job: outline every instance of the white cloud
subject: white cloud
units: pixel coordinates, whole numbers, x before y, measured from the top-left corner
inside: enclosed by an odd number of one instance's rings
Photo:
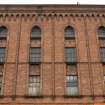
[[[105,4],[105,0],[0,0],[0,4],[77,4],[78,1],[80,4],[103,4],[104,5]]]

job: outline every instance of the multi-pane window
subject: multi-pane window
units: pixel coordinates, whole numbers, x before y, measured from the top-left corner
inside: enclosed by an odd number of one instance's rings
[[[35,64],[34,65],[30,65],[29,74],[29,78],[28,91],[28,95],[31,96],[40,96],[41,94],[41,89],[40,76],[40,65],[38,64],[39,65]]]
[[[66,27],[64,31],[65,37],[66,38],[75,38],[75,32],[73,27],[69,26],[67,27]]]
[[[0,26],[0,40],[2,38],[6,38],[8,33],[8,31],[6,27],[2,26],[1,28]]]
[[[29,89],[28,87],[29,91],[28,89],[28,94],[32,96],[36,96],[40,95],[40,76],[36,75],[38,76],[35,75],[33,75],[29,77]]]
[[[34,26],[32,29],[31,34],[31,38],[37,39],[38,37],[38,39],[41,38],[41,30],[38,26]]]
[[[100,26],[98,29],[98,37],[101,38],[105,38],[105,27],[104,26]]]
[[[101,61],[104,63],[105,63],[105,48],[100,48]]]
[[[40,95],[40,69],[41,65],[40,67],[41,63],[41,31],[40,27],[36,26],[34,26],[31,31],[30,40],[30,45],[29,60],[29,82],[28,87],[29,85],[28,90],[28,95],[32,96],[36,96]]]
[[[65,59],[66,63],[73,64],[71,63],[76,63],[76,52],[75,48],[65,48]]]
[[[41,61],[41,49],[39,48],[30,48],[30,63],[40,63]]]
[[[5,48],[6,46],[2,47],[0,49],[0,95],[2,95],[3,91],[2,92],[3,89],[3,85],[2,87],[3,83],[3,72],[5,60]],[[2,45],[1,41],[2,42],[4,43],[6,41],[8,33],[8,29],[6,27],[2,26],[0,28],[0,44]]]
[[[0,48],[0,63],[4,63],[5,57],[5,48]]]
[[[74,76],[66,76],[66,95],[68,95],[73,96],[78,95],[78,77],[73,75]]]

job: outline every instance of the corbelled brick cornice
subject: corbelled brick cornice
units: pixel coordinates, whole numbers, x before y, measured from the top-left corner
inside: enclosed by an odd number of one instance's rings
[[[30,19],[34,17],[46,18],[47,16],[47,18],[52,17],[58,17],[56,18],[63,17],[61,18],[66,17],[105,17],[105,5],[81,5],[77,4],[79,5],[0,5],[0,18],[12,18],[16,19],[18,17],[22,17],[28,19],[26,18],[30,18]]]

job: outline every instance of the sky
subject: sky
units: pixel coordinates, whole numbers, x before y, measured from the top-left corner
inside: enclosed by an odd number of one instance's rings
[[[78,1],[80,4],[98,4],[105,5],[105,0],[0,0],[0,4],[77,4]]]

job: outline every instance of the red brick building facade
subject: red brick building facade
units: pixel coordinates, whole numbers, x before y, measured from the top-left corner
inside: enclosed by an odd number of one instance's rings
[[[0,8],[0,105],[83,105],[104,104],[105,100],[105,6],[103,5],[1,5]]]

